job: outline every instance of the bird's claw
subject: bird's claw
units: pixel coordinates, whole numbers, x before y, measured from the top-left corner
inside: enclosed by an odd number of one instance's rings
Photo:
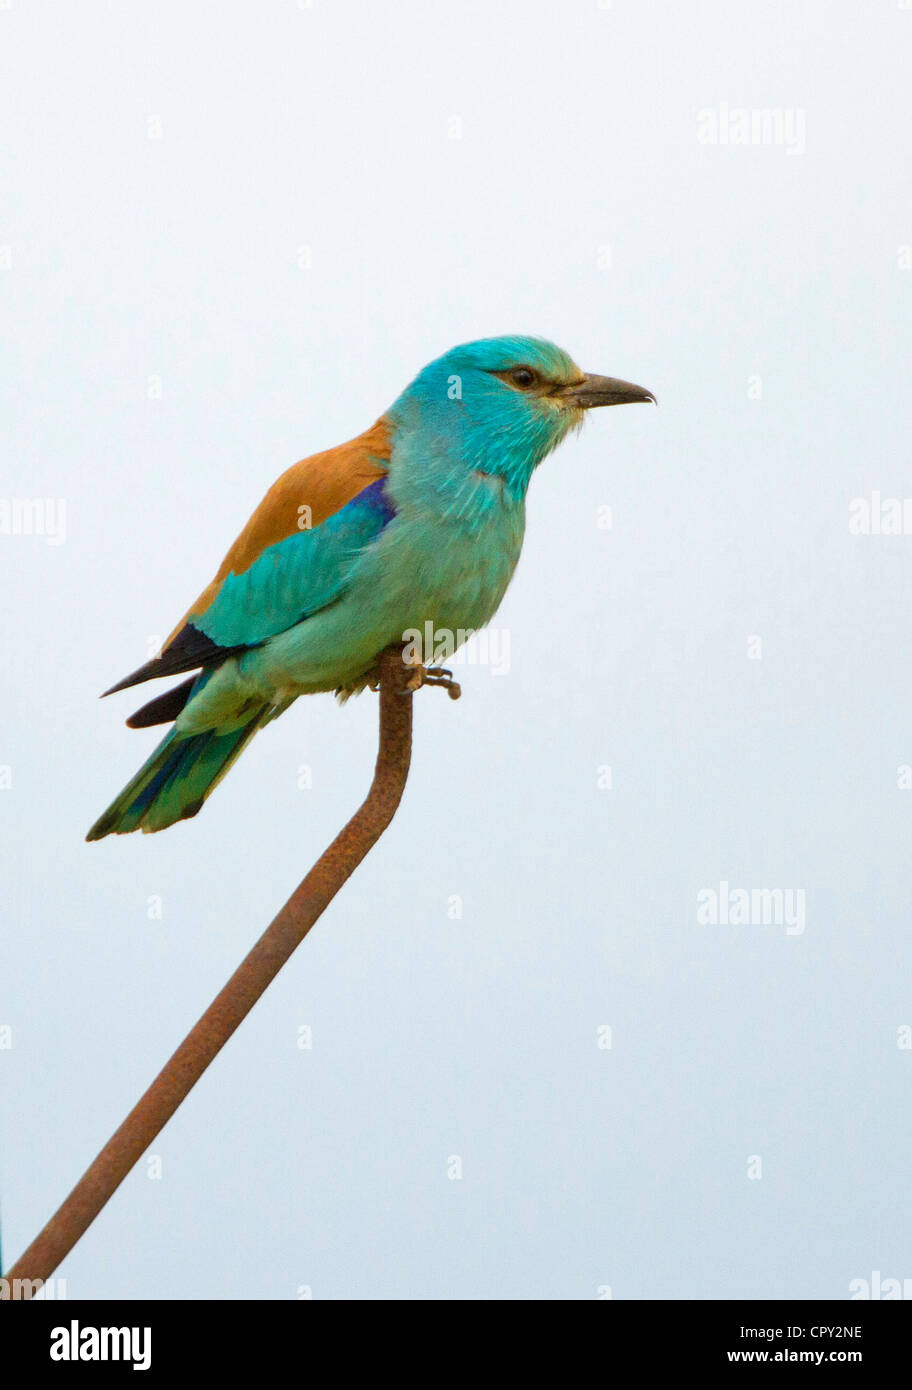
[[[452,701],[461,698],[461,685],[453,679],[451,670],[443,668],[434,668],[430,670],[425,670],[423,684],[445,688]]]
[[[411,694],[425,686],[437,686],[446,689],[449,696],[453,701],[461,697],[461,686],[452,678],[452,672],[444,668],[428,668],[422,665],[416,665],[405,683],[403,693]]]
[[[452,673],[449,669],[437,667],[427,667],[417,662],[411,662],[404,660],[403,664],[409,672],[399,693],[411,695],[426,685],[445,688],[452,701],[461,698],[461,686],[453,678]],[[366,686],[374,693],[379,693],[381,686],[381,672],[376,668],[367,675]]]

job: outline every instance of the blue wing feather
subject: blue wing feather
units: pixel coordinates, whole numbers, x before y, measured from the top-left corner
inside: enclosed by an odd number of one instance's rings
[[[265,549],[255,562],[241,574],[229,573],[206,611],[193,617],[192,625],[218,646],[225,649],[255,645],[287,629],[333,602],[343,593],[353,563],[366,546],[377,537],[396,513],[384,477],[370,484],[332,516],[315,528],[298,532]]]

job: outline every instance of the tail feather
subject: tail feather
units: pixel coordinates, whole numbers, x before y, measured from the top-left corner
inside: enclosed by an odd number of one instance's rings
[[[174,721],[199,687],[198,677],[194,675],[181,684],[150,700],[126,720],[127,727],[137,729]]]
[[[173,727],[136,775],[86,835],[89,841],[100,839],[111,833],[122,834],[141,829],[145,832],[154,832],[197,814],[207,797],[225,774],[269,713],[269,705],[259,706],[243,725],[224,732],[214,729],[183,736]]]

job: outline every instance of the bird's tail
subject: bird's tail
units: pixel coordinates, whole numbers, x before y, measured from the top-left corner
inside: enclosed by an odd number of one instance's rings
[[[197,814],[207,797],[228,770],[255,732],[271,713],[270,706],[264,704],[256,709],[245,723],[221,733],[218,728],[183,736],[173,727],[141,769],[89,831],[87,841],[98,840],[110,834],[124,834],[140,829],[144,832],[154,832]]]

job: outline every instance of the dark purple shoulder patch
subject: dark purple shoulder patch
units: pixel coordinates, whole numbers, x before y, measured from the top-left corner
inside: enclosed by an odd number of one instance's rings
[[[357,494],[350,505],[366,505],[371,511],[380,516],[385,524],[395,516],[396,508],[388,490],[388,476],[384,475]]]

